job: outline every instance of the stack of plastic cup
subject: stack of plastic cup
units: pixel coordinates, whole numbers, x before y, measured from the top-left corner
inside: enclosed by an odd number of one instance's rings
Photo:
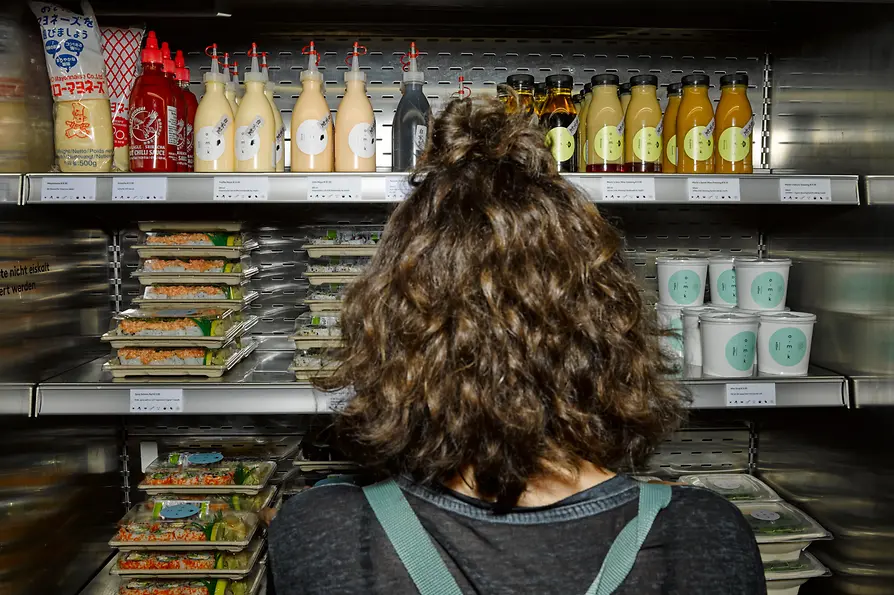
[[[760,315],[760,327],[758,335],[758,368],[760,373],[780,375],[805,375],[808,371],[813,330],[817,315],[808,313],[790,312],[767,312]]]
[[[702,357],[701,334],[699,324],[699,315],[706,313],[715,313],[730,312],[729,308],[719,307],[711,305],[706,305],[702,306],[682,308],[683,341],[684,353],[684,364],[687,366],[702,366]]]
[[[742,312],[719,312],[699,314],[702,354],[702,371],[704,375],[724,377],[747,377],[753,375],[755,368],[759,315]]]
[[[704,258],[666,257],[659,257],[656,259],[659,287],[659,303],[670,306],[698,306],[704,303],[705,284],[707,277],[708,260]]]
[[[734,258],[731,256],[714,256],[709,259],[709,273],[711,305],[730,308],[737,306],[737,296],[736,275],[733,264]]]
[[[753,311],[783,311],[785,307],[787,289],[791,260],[786,258],[782,259],[764,259],[740,257],[735,257],[734,262],[737,290],[737,304],[739,309]]]

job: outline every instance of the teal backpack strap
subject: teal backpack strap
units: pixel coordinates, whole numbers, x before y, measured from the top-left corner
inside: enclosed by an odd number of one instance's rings
[[[642,483],[640,487],[638,515],[625,526],[611,546],[597,577],[588,590],[586,595],[609,595],[619,587],[628,575],[635,564],[637,555],[645,540],[659,512],[668,505],[671,499],[671,488],[667,485]]]
[[[421,595],[463,595],[460,589],[423,526],[405,498],[400,488],[394,480],[387,480],[363,488],[364,494],[378,520]]]

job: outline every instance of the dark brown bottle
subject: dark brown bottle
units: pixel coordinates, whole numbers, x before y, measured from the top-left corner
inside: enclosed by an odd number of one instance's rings
[[[573,79],[571,75],[559,74],[547,76],[548,97],[543,109],[540,120],[546,131],[546,144],[556,161],[559,172],[577,172],[577,158],[576,135],[579,124],[577,113],[572,96]]]

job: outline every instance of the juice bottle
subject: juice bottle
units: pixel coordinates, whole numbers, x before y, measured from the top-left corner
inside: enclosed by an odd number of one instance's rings
[[[162,42],[161,49],[165,76],[170,86],[175,119],[172,124],[169,123],[167,142],[169,155],[173,155],[173,168],[168,171],[184,172],[187,170],[188,160],[186,156],[185,137],[185,100],[175,78],[175,66],[171,56],[170,48],[167,42]]]
[[[360,48],[366,54],[366,48],[355,42],[350,59],[351,70],[345,73],[346,93],[339,105],[336,115],[335,150],[335,169],[339,172],[374,172],[376,165],[376,125],[374,113],[366,92],[366,74],[359,69]]]
[[[625,113],[625,168],[627,172],[646,173],[661,173],[662,133],[660,127],[662,114],[657,97],[658,78],[653,75],[636,75],[631,78],[630,83],[631,99]]]
[[[588,143],[587,128],[587,119],[589,110],[592,100],[592,84],[587,82],[584,86],[583,95],[579,117],[579,124],[576,141],[577,145],[578,172],[586,172]]]
[[[691,74],[683,77],[682,82],[683,93],[677,117],[678,154],[677,173],[714,173],[714,131],[715,125],[713,107],[708,94],[711,79],[705,74]]]
[[[555,159],[558,171],[563,172],[577,172],[576,142],[575,137],[579,123],[571,92],[573,85],[573,76],[565,74],[549,75],[546,80],[548,90],[548,97],[540,119],[541,123],[546,129],[546,144]]]
[[[292,111],[291,126],[291,172],[330,172],[334,170],[334,143],[332,118],[328,104],[323,94],[323,77],[318,69],[319,55],[312,40],[309,45],[302,50],[303,54],[309,56],[307,69],[301,72],[302,91]]]
[[[515,98],[510,100],[508,104],[509,111],[513,112],[518,111],[533,116],[535,112],[534,90],[535,80],[531,74],[512,74],[507,77],[507,85],[515,91]]]
[[[749,174],[753,172],[752,153],[752,134],[754,127],[754,119],[751,105],[747,96],[748,75],[738,73],[721,76],[721,97],[717,109],[715,134],[717,154],[715,165],[716,173],[744,173]]]
[[[176,107],[173,103],[172,90],[165,76],[162,54],[154,31],[150,31],[147,36],[146,45],[141,54],[142,74],[136,79],[131,97],[131,107],[129,119],[130,151],[130,172],[163,172],[176,171],[176,163],[168,145],[169,129],[175,133],[176,121]]]
[[[415,43],[411,43],[410,52],[401,59],[404,70],[403,75],[403,95],[396,109],[392,124],[392,171],[407,171],[415,167],[426,147],[431,116],[431,109],[423,90],[424,82],[424,74],[417,69],[416,61],[418,57]]]
[[[282,117],[274,99],[275,83],[269,80],[269,71],[267,63],[267,52],[261,52],[262,60],[261,69],[263,77],[265,81],[265,96],[269,103],[274,116],[275,126],[276,131],[274,141],[275,171],[280,172],[284,172],[284,159],[285,155],[284,146],[285,142],[284,135],[285,129]]]
[[[207,48],[212,50],[210,71],[204,75],[205,91],[196,110],[194,127],[195,135],[194,168],[195,172],[233,172],[235,168],[235,119],[225,94],[226,77],[220,72],[216,44]]]
[[[665,143],[665,147],[662,164],[662,173],[675,173],[677,161],[677,147],[676,124],[677,117],[682,95],[682,83],[672,83],[667,86],[668,101],[663,118],[663,138]]]
[[[236,93],[236,85],[231,80],[231,76],[228,53],[224,53],[223,75],[225,79],[225,95],[228,102],[229,103],[234,116],[238,113],[238,105]]]
[[[190,172],[194,171],[194,126],[195,117],[198,105],[198,100],[189,88],[190,70],[185,67],[185,60],[182,51],[178,50],[175,57],[176,80],[180,89],[184,101],[186,117],[185,120],[185,145],[184,150],[187,160],[187,171]]]
[[[631,90],[631,83],[621,83],[619,86],[619,93],[621,106],[623,111],[625,115],[630,102],[632,97]]]
[[[602,74],[591,77],[592,97],[587,118],[588,151],[587,172],[622,172],[624,168],[624,114],[618,94],[619,76],[612,74]]]
[[[548,89],[545,82],[537,82],[534,87],[534,101],[535,113],[538,118],[542,115],[544,106],[548,96]]]
[[[265,95],[265,81],[259,67],[257,47],[253,42],[250,53],[252,70],[245,72],[245,81],[246,91],[235,119],[236,131],[236,172],[275,172],[274,138],[275,134],[275,118],[269,102]]]
[[[511,95],[510,89],[509,85],[502,83],[498,83],[496,87],[496,92],[498,100],[505,105],[508,105]]]

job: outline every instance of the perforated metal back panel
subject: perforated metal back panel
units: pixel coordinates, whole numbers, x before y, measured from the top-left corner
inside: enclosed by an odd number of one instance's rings
[[[745,472],[749,469],[750,451],[750,432],[747,427],[735,428],[712,429],[693,428],[679,431],[659,446],[650,460],[646,472],[650,474],[665,477],[677,477],[688,474],[712,472]]]
[[[367,73],[368,91],[377,119],[377,168],[388,171],[391,166],[391,125],[400,94],[401,70],[400,59],[413,40],[422,54],[418,64],[427,77],[426,93],[435,108],[458,89],[458,76],[463,75],[474,94],[494,94],[498,83],[503,83],[510,73],[530,73],[540,82],[549,74],[565,73],[574,75],[576,92],[594,75],[605,72],[618,74],[623,82],[638,74],[655,74],[663,87],[689,73],[707,73],[712,79],[711,97],[716,104],[720,97],[719,78],[724,74],[738,72],[749,74],[749,98],[755,114],[754,145],[754,166],[760,168],[766,147],[764,98],[766,54],[762,45],[719,40],[715,43],[683,42],[678,39],[630,39],[625,37],[581,40],[559,39],[490,39],[369,37],[359,39],[370,51],[361,58],[361,68]],[[269,53],[270,77],[277,84],[275,101],[283,116],[288,138],[292,111],[300,91],[300,74],[308,65],[300,49],[308,40],[296,40],[291,44],[276,39],[259,48]],[[334,115],[344,91],[345,57],[356,39],[345,37],[318,37],[313,40],[321,54],[320,69],[324,77],[330,109]],[[192,75],[191,89],[199,97],[203,90],[202,75],[210,69],[209,59],[200,51],[189,51],[188,60]],[[245,56],[251,40],[233,42],[233,47],[226,48],[239,64],[241,72],[250,60]],[[666,93],[658,93],[664,106]],[[290,154],[286,153],[286,165],[290,164]]]

